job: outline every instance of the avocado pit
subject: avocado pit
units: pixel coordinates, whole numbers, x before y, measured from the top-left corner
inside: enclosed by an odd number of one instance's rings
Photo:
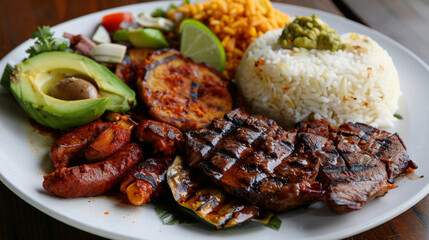
[[[87,81],[83,79],[75,77],[66,77],[59,81],[51,87],[49,95],[55,98],[63,100],[74,100],[91,99],[98,98],[99,94],[97,89],[94,85]]]
[[[51,51],[39,54],[25,60],[21,63],[16,65],[11,78],[10,85],[10,89],[15,98],[27,115],[42,125],[57,129],[68,129],[92,122],[101,116],[106,110],[116,112],[123,112],[127,111],[136,104],[135,92],[124,83],[106,67],[84,56],[75,53]],[[71,77],[77,78],[81,80],[72,80]]]

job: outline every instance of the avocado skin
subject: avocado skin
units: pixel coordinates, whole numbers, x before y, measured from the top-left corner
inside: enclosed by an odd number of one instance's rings
[[[25,60],[21,63],[16,65],[12,75],[11,74],[10,88],[13,95],[24,111],[37,122],[41,124],[52,128],[65,130],[91,122],[98,118],[107,110],[118,112],[124,112],[129,110],[136,104],[135,92],[119,79],[107,68],[88,58],[78,54],[63,52],[46,52]],[[69,101],[53,98],[45,93],[56,81],[65,76],[72,76],[74,75],[83,76],[92,80],[96,84],[99,91],[100,98]]]
[[[110,101],[108,98],[99,98],[100,100],[93,103],[93,107],[87,106],[88,107],[86,111],[81,111],[70,115],[64,114],[57,114],[48,110],[41,108],[33,107],[30,103],[18,100],[17,96],[13,94],[22,108],[27,114],[31,118],[40,124],[46,126],[50,127],[54,129],[67,130],[89,123],[97,119],[102,116],[106,109]]]

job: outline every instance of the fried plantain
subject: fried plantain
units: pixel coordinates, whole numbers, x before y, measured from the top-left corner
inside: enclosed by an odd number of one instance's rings
[[[214,117],[222,117],[224,114],[232,109],[232,98],[229,89],[229,81],[219,72],[203,63],[195,63],[190,59],[185,57],[175,50],[154,51],[146,60],[145,67],[145,71],[140,73],[137,83],[137,88],[141,98],[149,108],[149,112],[153,118],[172,125],[183,131],[192,130],[207,125]]]

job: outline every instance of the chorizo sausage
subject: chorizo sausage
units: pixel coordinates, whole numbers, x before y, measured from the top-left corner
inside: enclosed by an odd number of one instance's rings
[[[129,143],[115,153],[106,160],[105,161],[73,167],[56,169],[54,172],[48,175],[44,176],[43,188],[47,191],[61,197],[73,197],[96,196],[101,194],[109,190],[117,184],[123,176],[143,158],[143,151],[136,143]]]
[[[127,117],[121,116],[120,120],[114,123],[103,131],[91,142],[87,148],[84,153],[85,159],[89,162],[93,162],[100,161],[106,158],[121,148],[130,141],[131,135],[133,129],[137,124],[132,121]]]
[[[55,169],[66,167],[70,164],[70,162],[80,157],[83,151],[100,133],[111,125],[111,123],[105,122],[93,122],[93,123],[82,126],[71,131],[62,136],[54,142],[50,152],[50,158],[52,162]]]
[[[135,135],[140,141],[145,142],[151,143],[154,149],[154,154],[159,152],[165,155],[172,155],[176,153],[176,151],[181,150],[184,139],[180,130],[168,124],[163,123],[147,119],[145,119],[140,121],[138,126],[136,128]]]
[[[129,200],[133,205],[145,205],[149,201],[154,200],[162,191],[164,185],[166,184],[165,177],[167,170],[174,158],[174,156],[162,156],[158,157],[151,157],[141,162],[130,170],[126,175],[123,180],[121,184],[120,189],[123,193],[126,193]]]

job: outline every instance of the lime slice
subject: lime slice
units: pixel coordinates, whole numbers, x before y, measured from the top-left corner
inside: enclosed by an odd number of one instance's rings
[[[198,62],[204,62],[222,72],[223,72],[225,65],[226,59],[225,55],[225,51],[220,41],[214,33],[207,27],[202,23],[194,19],[186,19],[182,21],[179,27],[180,39],[180,52],[187,57],[190,57],[193,61]]]
[[[169,47],[168,43],[165,39],[163,34],[160,30],[156,29],[145,28],[145,29],[141,28],[143,29],[129,30],[128,34],[130,42],[136,47],[139,48],[151,48],[155,49]]]
[[[120,30],[118,30],[114,32],[113,37],[113,41],[116,42],[126,42],[130,41],[129,36],[128,30],[122,29]]]

